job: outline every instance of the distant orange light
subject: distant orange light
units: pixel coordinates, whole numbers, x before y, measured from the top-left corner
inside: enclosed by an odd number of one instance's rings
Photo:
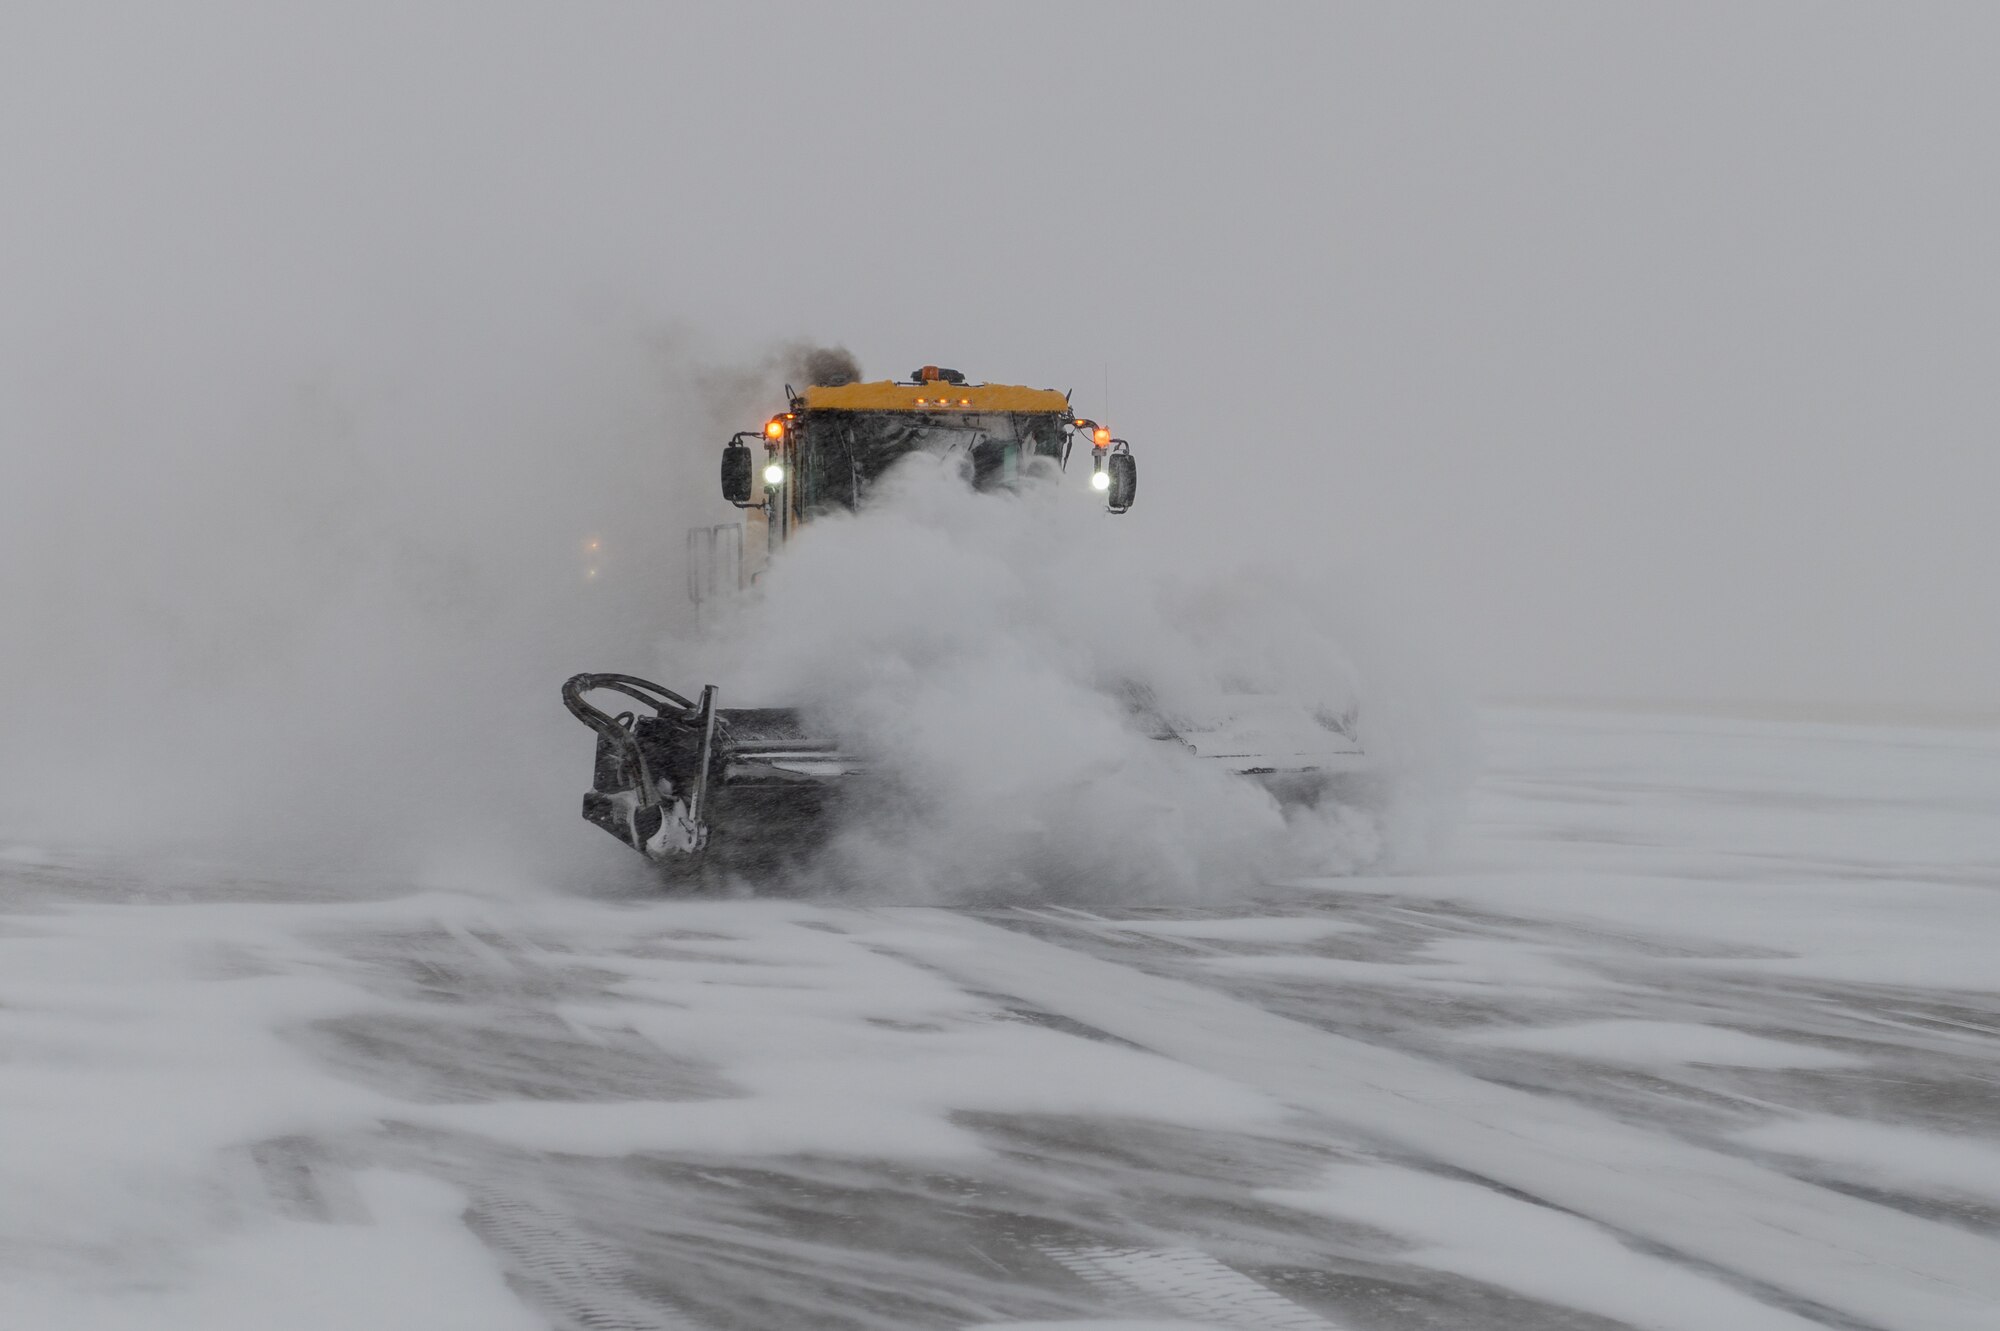
[[[1106,447],[1111,441],[1111,433],[1107,428],[1099,426],[1093,430],[1093,442],[1096,447]]]
[[[916,405],[926,405],[927,399],[920,397],[916,399]]]
[[[970,405],[970,398],[960,398],[960,405]]]
[[[597,539],[592,539],[587,542],[586,549],[594,551],[600,549],[600,541]]]
[[[767,423],[765,433],[767,438],[773,440],[782,439],[785,432],[785,425],[783,420],[779,418],[774,418]]]
[[[1073,423],[1074,427],[1078,429],[1086,428],[1091,423],[1083,419],[1076,419]]]

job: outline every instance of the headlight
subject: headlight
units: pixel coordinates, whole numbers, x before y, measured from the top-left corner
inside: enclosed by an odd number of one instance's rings
[[[763,472],[764,481],[769,485],[776,486],[783,483],[785,475],[784,467],[780,463],[774,462],[766,466]]]
[[[1099,470],[1093,473],[1090,482],[1093,489],[1100,491],[1109,490],[1111,479],[1108,471]]]

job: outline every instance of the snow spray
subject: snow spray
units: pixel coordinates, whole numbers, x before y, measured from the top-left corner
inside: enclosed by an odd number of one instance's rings
[[[1348,872],[1394,863],[1431,842],[1465,770],[1462,710],[1437,691],[1413,709],[1408,672],[1377,691],[1362,666],[1390,660],[1374,640],[1357,653],[1346,643],[1366,626],[1312,580],[1276,568],[1222,567],[1143,539],[1148,528],[1109,519],[1089,494],[1048,469],[1015,492],[973,492],[952,460],[919,453],[887,473],[859,512],[819,518],[776,559],[759,587],[704,641],[669,643],[664,678],[723,685],[728,706],[787,705],[871,763],[871,795],[838,832],[818,876],[825,881],[908,900],[1195,900],[1231,893],[1270,875]],[[1224,693],[1277,693],[1334,716],[1354,710],[1380,770],[1346,798],[1287,815],[1261,786],[1135,728],[1127,703],[1138,692],[1169,714]]]

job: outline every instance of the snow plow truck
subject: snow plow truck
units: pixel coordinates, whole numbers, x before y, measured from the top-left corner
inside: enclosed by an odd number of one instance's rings
[[[690,594],[696,601],[751,586],[771,560],[819,514],[860,508],[873,481],[915,451],[959,459],[976,490],[1013,489],[1037,465],[1067,472],[1079,444],[1088,449],[1088,483],[1112,515],[1125,514],[1136,498],[1137,468],[1129,444],[1095,421],[1075,415],[1065,392],[1004,384],[973,384],[956,370],[924,365],[906,381],[838,381],[786,389],[787,409],[730,438],[720,454],[720,491],[743,515],[741,523],[689,532]],[[755,874],[809,858],[850,800],[867,798],[868,758],[814,732],[795,708],[724,708],[712,683],[691,697],[633,675],[583,673],[561,687],[565,707],[596,735],[593,780],[582,801],[582,816],[678,878],[699,878],[716,869]],[[1366,768],[1352,716],[1308,711],[1273,697],[1233,696],[1201,719],[1161,715],[1138,689],[1129,703],[1135,728],[1266,785],[1281,802],[1314,801],[1338,775]],[[590,698],[618,694],[623,701],[607,712]]]

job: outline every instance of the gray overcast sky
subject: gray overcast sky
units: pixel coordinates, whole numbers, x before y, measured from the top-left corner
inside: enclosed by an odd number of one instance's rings
[[[880,375],[932,359],[989,378],[1071,387],[1142,450],[1144,527],[1204,546],[1354,567],[1450,624],[1492,693],[1853,702],[2000,711],[2000,596],[1995,596],[2000,276],[2000,8],[1988,5],[1299,5],[41,4],[0,1],[1,423],[17,531],[50,487],[125,468],[161,417],[351,358],[360,342],[494,355],[563,320],[676,327],[719,360],[800,336],[846,343]],[[100,422],[114,402],[130,432],[71,430],[84,398]]]

